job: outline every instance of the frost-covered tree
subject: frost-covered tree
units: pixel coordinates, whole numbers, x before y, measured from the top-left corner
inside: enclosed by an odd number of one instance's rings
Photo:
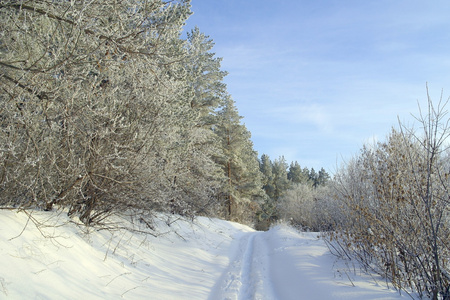
[[[227,181],[223,192],[228,218],[237,221],[252,221],[258,209],[257,201],[263,197],[262,180],[257,154],[250,139],[250,133],[240,121],[243,118],[239,115],[233,100],[229,96],[224,105],[218,113],[218,121],[215,127],[215,131],[222,144],[223,155],[217,158],[218,163],[222,166]]]
[[[304,228],[312,228],[313,221],[315,216],[313,215],[314,205],[314,190],[312,186],[308,184],[302,183],[294,183],[291,188],[287,190],[279,200],[277,204],[277,207],[280,218],[288,221],[292,224]]]
[[[397,288],[411,287],[421,294],[428,294],[434,299],[450,299],[449,289],[450,283],[448,256],[450,258],[449,245],[450,230],[449,213],[449,157],[446,150],[449,133],[447,113],[445,109],[446,102],[440,101],[436,106],[428,97],[428,111],[417,118],[420,123],[421,133],[401,125],[399,130],[393,130],[386,141],[362,149],[360,156],[356,158],[336,175],[339,200],[344,204],[342,213],[346,216],[339,225],[340,229],[337,241],[343,241],[342,248],[354,255],[368,267],[374,268],[391,280]]]
[[[105,214],[135,207],[165,207],[162,192],[167,191],[168,183],[163,175],[168,161],[163,152],[175,145],[182,119],[178,118],[188,105],[183,101],[184,83],[171,75],[180,67],[177,63],[184,55],[183,44],[179,38],[182,26],[190,13],[189,1],[55,1],[51,2],[33,1],[0,1],[0,84],[2,88],[0,106],[0,134],[2,166],[0,177],[1,203],[5,205],[51,209],[54,205],[67,206],[71,214],[77,214],[84,223],[100,222]]]
[[[310,182],[305,183],[292,183],[277,203],[277,210],[280,218],[287,221],[291,224],[304,230],[321,231],[327,231],[333,229],[336,223],[341,223],[341,215],[338,214],[340,204],[332,196],[332,189],[331,185],[314,187]]]
[[[226,86],[223,80],[227,73],[221,70],[221,64],[222,58],[215,57],[215,53],[212,51],[214,44],[213,40],[208,36],[200,32],[199,28],[195,27],[194,29],[187,33],[187,55],[184,61],[185,68],[187,73],[188,87],[187,91],[191,94],[191,100],[190,104],[200,115],[199,125],[209,127],[215,123],[214,116],[219,107],[222,105],[227,96]]]
[[[211,51],[214,44],[212,40],[196,28],[187,33],[187,38],[183,47],[185,54],[179,65],[177,72],[173,72],[172,76],[183,82],[183,100],[185,104],[177,117],[179,121],[179,132],[174,146],[169,148],[167,152],[173,163],[173,170],[167,174],[169,183],[176,177],[177,184],[172,186],[173,197],[183,198],[186,205],[195,213],[214,215],[220,211],[220,203],[218,203],[218,196],[225,182],[225,177],[220,166],[215,162],[215,158],[222,154],[222,146],[214,131],[217,111],[226,94],[226,86],[222,81],[227,72],[221,71],[220,66],[221,59],[216,57]],[[177,207],[176,212],[182,207]],[[181,201],[173,201],[177,204]]]
[[[273,163],[267,155],[262,155],[260,163],[260,169],[263,175],[263,187],[266,193],[266,197],[261,206],[261,211],[259,215],[260,221],[274,220],[278,218],[289,220],[294,225],[316,230],[329,229],[331,228],[335,218],[331,217],[329,207],[335,206],[332,200],[325,191],[328,191],[327,184],[329,180],[329,176],[322,167],[318,176],[312,168],[312,173],[316,181],[310,178],[311,174],[308,168],[302,168],[297,161],[293,162],[288,166],[283,156]]]

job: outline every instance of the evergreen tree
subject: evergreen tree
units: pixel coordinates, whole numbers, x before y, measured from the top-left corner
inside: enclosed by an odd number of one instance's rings
[[[273,165],[268,155],[264,154],[261,156],[260,165],[260,170],[263,176],[263,188],[268,197],[272,199],[274,198],[275,188],[273,184]]]
[[[324,168],[321,168],[318,174],[317,185],[322,186],[326,185],[328,182],[330,178],[329,174],[326,172]]]
[[[310,182],[310,170],[306,167],[305,166],[302,170],[303,177],[307,179],[308,182]]]
[[[214,45],[213,40],[203,34],[197,27],[187,34],[187,38],[184,48],[186,53],[181,65],[183,70],[173,74],[174,78],[179,78],[184,84],[184,100],[189,106],[184,108],[179,117],[182,122],[180,126],[180,132],[176,147],[171,148],[170,153],[174,159],[178,161],[177,165],[182,167],[178,172],[178,182],[177,189],[184,189],[185,198],[196,207],[197,212],[214,214],[220,211],[217,204],[218,194],[226,181],[220,165],[216,163],[216,158],[222,155],[222,145],[213,130],[217,121],[216,112],[226,96],[226,86],[222,81],[226,73],[220,70],[221,58],[217,58],[211,51]],[[184,181],[179,180],[182,173]]]
[[[288,166],[283,155],[278,159],[274,160],[273,165],[272,174],[273,172],[273,179],[274,191],[273,200],[278,201],[278,200],[284,193],[289,187],[289,181],[287,175],[287,170]]]
[[[187,72],[188,88],[187,92],[190,94],[190,106],[200,114],[199,125],[209,127],[214,124],[214,114],[227,96],[226,91],[226,86],[223,80],[227,72],[220,70],[222,58],[215,57],[215,53],[211,52],[214,45],[214,41],[204,34],[200,32],[199,28],[195,27],[192,31],[187,33],[187,43],[186,45],[187,53],[184,64]]]
[[[0,53],[0,103],[1,119],[0,144],[10,146],[0,154],[3,166],[1,178],[1,204],[9,203],[17,207],[40,207],[49,211],[55,205],[69,207],[70,213],[76,215],[87,224],[102,220],[103,215],[139,207],[149,209],[166,207],[165,199],[173,181],[166,181],[168,149],[174,149],[186,118],[182,112],[188,111],[182,95],[185,85],[184,81],[170,76],[180,69],[179,63],[184,56],[180,34],[183,25],[190,13],[189,1],[153,1],[151,5],[142,5],[142,1],[32,1],[3,3],[0,7],[0,43],[2,47]]]
[[[315,170],[316,169],[312,168],[311,169],[309,173],[309,179],[313,186],[313,187],[317,187],[318,183],[318,175]]]
[[[260,170],[262,174],[263,189],[265,193],[265,196],[260,206],[260,210],[258,213],[258,221],[257,228],[260,230],[266,230],[269,228],[271,220],[276,219],[277,211],[277,206],[274,200],[275,190],[273,172],[273,165],[268,155],[262,154],[260,161]]]
[[[241,117],[238,112],[233,100],[229,97],[227,97],[225,104],[218,113],[218,122],[215,128],[215,132],[222,143],[223,155],[218,157],[218,161],[221,165],[227,178],[227,183],[223,193],[226,198],[227,215],[230,220],[241,221],[254,217],[257,209],[253,202],[257,200],[263,196],[262,183],[262,177],[259,166],[257,154],[253,149],[253,145],[250,139],[251,135],[244,125],[240,123]]]
[[[287,175],[288,179],[293,183],[306,183],[309,179],[307,175],[306,177],[301,167],[297,161],[294,162],[291,162],[290,166],[289,167],[289,171]]]

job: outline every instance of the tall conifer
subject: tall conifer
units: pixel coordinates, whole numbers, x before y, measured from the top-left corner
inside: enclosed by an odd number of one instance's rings
[[[262,177],[259,168],[257,154],[253,149],[253,144],[250,139],[250,133],[240,121],[243,118],[239,115],[233,100],[229,97],[226,98],[225,104],[218,113],[218,121],[215,130],[221,142],[223,150],[223,155],[218,158],[218,162],[222,165],[227,181],[224,192],[226,202],[227,212],[229,219],[238,221],[250,217],[249,215],[254,215],[256,211],[249,211],[245,209],[249,208],[256,210],[256,205],[252,205],[254,201],[263,196],[262,185],[261,181]]]

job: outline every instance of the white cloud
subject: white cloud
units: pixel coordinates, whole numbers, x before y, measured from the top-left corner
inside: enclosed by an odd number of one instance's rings
[[[290,126],[291,130],[297,128],[301,126],[306,126],[313,125],[315,129],[320,131],[324,133],[333,133],[333,125],[329,113],[326,106],[315,103],[301,103],[295,105],[289,106],[285,106],[277,107],[270,111],[266,112],[269,117],[269,114],[272,118],[276,118]]]
[[[412,119],[409,114],[417,112],[417,99],[423,104],[426,99],[425,83],[428,82],[433,99],[438,100],[442,87],[445,95],[450,95],[450,62],[448,55],[450,37],[448,12],[450,2],[439,1],[432,5],[416,0],[349,1],[344,3],[333,1],[307,1],[283,0],[275,7],[271,1],[261,0],[256,8],[249,2],[234,0],[221,0],[219,9],[215,9],[217,4],[206,1],[193,2],[193,9],[202,5],[209,7],[207,27],[198,26],[216,41],[215,51],[219,57],[223,57],[223,69],[229,72],[226,82],[248,129],[252,132],[255,148],[261,153],[281,151],[275,157],[282,155],[295,157],[299,161],[322,161],[325,166],[335,166],[336,158],[348,151],[352,155],[371,137],[383,137],[389,133],[391,126],[397,126],[397,116],[408,124]]]

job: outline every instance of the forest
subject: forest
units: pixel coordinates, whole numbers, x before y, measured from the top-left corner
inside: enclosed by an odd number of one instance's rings
[[[197,27],[183,35],[184,25],[192,12],[189,0],[107,1],[0,1],[0,208],[5,209],[37,209],[45,211],[60,210],[87,226],[101,226],[110,215],[129,214],[151,225],[152,213],[161,212],[193,218],[197,216],[215,217],[251,225],[263,231],[276,221],[283,220],[303,230],[322,231],[331,248],[339,255],[354,257],[367,268],[383,275],[399,289],[411,289],[434,299],[450,299],[450,209],[449,205],[450,161],[448,149],[449,126],[445,98],[435,102],[428,98],[428,107],[417,116],[420,131],[401,125],[393,129],[386,141],[364,146],[359,155],[344,164],[332,178],[323,168],[318,171],[280,157],[273,159],[254,150],[250,133],[243,123],[237,107],[224,82],[227,72],[221,69],[221,59],[213,53],[214,41]]]

